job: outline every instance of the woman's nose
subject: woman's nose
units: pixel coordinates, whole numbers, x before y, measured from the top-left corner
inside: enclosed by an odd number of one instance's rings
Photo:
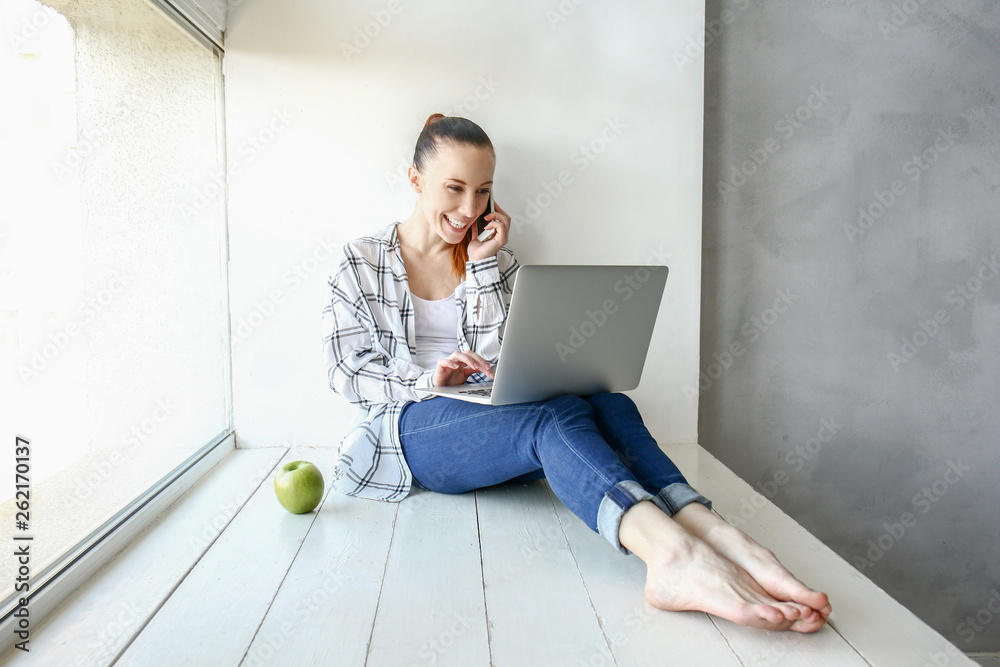
[[[462,216],[466,218],[472,218],[476,210],[475,205],[476,205],[474,193],[463,197],[459,210]]]

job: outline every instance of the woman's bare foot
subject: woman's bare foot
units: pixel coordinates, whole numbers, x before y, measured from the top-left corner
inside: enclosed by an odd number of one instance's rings
[[[623,517],[619,530],[619,539],[622,545],[643,559],[647,565],[646,600],[657,608],[673,611],[693,610],[706,612],[740,624],[770,630],[794,629],[795,624],[813,611],[801,605],[777,600],[738,565],[721,556],[709,545],[691,534],[648,501],[641,501],[628,510]]]
[[[831,612],[831,606],[826,595],[809,588],[790,573],[777,559],[773,553],[699,503],[691,503],[674,515],[673,519],[693,535],[709,545],[722,556],[744,570],[769,594],[777,600],[797,603],[803,606],[802,616],[793,623],[791,629],[801,632],[812,632],[820,629]]]

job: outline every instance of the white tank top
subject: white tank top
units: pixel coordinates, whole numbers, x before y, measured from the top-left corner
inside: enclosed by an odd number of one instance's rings
[[[454,295],[441,300],[429,301],[411,294],[414,311],[416,341],[416,356],[413,362],[424,368],[430,369],[434,368],[438,360],[448,356],[459,348],[456,339],[458,322],[457,309]]]

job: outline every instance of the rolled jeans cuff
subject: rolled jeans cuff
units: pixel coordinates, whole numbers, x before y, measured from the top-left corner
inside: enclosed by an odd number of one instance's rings
[[[598,531],[618,552],[628,555],[630,551],[621,545],[618,536],[621,520],[625,512],[638,502],[649,499],[670,517],[690,502],[700,502],[711,510],[711,502],[699,494],[691,487],[684,483],[674,483],[660,490],[655,496],[646,491],[638,482],[627,480],[619,483],[606,493],[598,509],[597,525]]]
[[[681,509],[692,502],[700,502],[711,511],[712,505],[710,501],[696,492],[692,487],[685,483],[679,482],[668,485],[660,490],[652,500],[657,506],[669,516],[673,516]]]
[[[621,545],[618,536],[621,520],[625,512],[638,502],[645,500],[655,501],[654,496],[648,492],[637,482],[630,480],[625,480],[617,484],[606,493],[599,506],[598,511],[597,523],[598,533],[602,536],[619,552],[625,554],[632,553]]]

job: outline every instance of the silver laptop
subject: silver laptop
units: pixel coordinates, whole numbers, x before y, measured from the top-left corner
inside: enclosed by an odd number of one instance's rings
[[[501,350],[493,381],[424,389],[419,391],[483,404],[502,405],[548,399],[561,395],[587,395],[602,392],[631,390],[638,386],[668,273],[667,266],[523,265],[517,272]]]

